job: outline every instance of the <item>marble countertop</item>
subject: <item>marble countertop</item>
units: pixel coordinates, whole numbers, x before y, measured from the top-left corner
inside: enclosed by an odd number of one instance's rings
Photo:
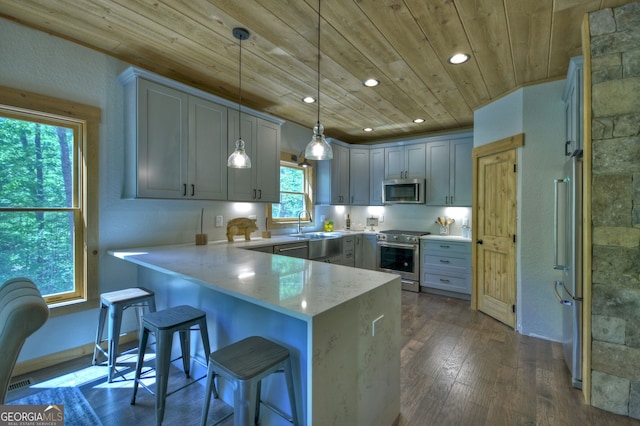
[[[239,249],[299,241],[304,238],[281,236],[265,239],[255,239],[251,241],[213,242],[206,245],[185,244],[117,250],[110,250],[109,254],[129,262],[206,286],[221,292],[282,313],[306,320],[362,295],[393,280],[400,280],[398,275],[289,257]]]

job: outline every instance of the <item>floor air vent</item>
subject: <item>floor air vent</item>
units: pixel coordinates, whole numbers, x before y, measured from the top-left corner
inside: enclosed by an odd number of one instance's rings
[[[33,382],[33,379],[29,378],[25,379],[12,383],[8,386],[8,391],[11,391],[30,386]]]

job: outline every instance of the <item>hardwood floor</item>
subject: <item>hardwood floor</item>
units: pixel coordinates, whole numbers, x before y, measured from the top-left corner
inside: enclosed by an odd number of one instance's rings
[[[560,344],[521,335],[483,314],[469,309],[469,302],[430,294],[403,292],[402,299],[401,414],[398,426],[447,425],[640,425],[640,421],[609,413],[584,404],[580,391],[571,387],[568,371],[564,363]],[[131,424],[141,426],[155,424],[152,395],[141,389],[135,406],[130,405],[131,381],[122,381],[105,386],[106,367],[90,367],[90,357],[78,360],[26,375],[39,383],[49,380],[49,385],[61,385],[72,382],[79,386],[105,426]],[[203,380],[168,397],[164,424],[198,425],[204,386]],[[7,400],[40,390],[34,386],[10,392]],[[214,410],[223,412],[231,408],[217,400]],[[184,375],[176,369],[170,383],[183,380]],[[210,412],[210,422],[215,417]],[[232,425],[228,420],[223,426]]]

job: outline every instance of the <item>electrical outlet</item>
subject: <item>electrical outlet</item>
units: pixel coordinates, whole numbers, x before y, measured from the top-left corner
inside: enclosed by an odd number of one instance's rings
[[[372,336],[376,336],[376,331],[380,334],[383,325],[383,321],[384,315],[380,315],[380,316],[373,320],[372,322],[372,326],[371,330],[372,332]]]
[[[215,226],[218,227],[222,227],[223,225],[223,216],[221,215],[217,215],[216,217]]]
[[[383,223],[384,221],[384,215],[380,215],[379,218],[379,223]]]
[[[324,223],[325,219],[326,219],[325,215],[320,215],[319,219],[320,223]]]

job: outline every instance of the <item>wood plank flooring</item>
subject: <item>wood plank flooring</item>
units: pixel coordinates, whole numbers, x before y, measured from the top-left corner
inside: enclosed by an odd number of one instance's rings
[[[571,387],[569,373],[564,363],[561,344],[521,335],[504,325],[483,314],[469,309],[469,302],[425,293],[402,292],[401,414],[397,426],[499,425],[640,425],[640,421],[609,413],[584,404],[580,391]],[[26,375],[36,381],[62,385],[70,381],[77,384],[85,383],[81,389],[105,426],[131,424],[142,426],[155,424],[152,396],[140,388],[136,406],[130,406],[131,382],[127,381],[105,386],[106,367],[89,367],[91,358],[87,357]],[[164,424],[198,425],[205,381],[201,381],[168,397]],[[7,400],[40,390],[33,386],[10,392]],[[213,411],[224,412],[230,408],[218,400]],[[176,369],[170,383],[183,380],[184,375]],[[215,416],[210,412],[210,425]],[[233,424],[229,419],[224,426]]]

